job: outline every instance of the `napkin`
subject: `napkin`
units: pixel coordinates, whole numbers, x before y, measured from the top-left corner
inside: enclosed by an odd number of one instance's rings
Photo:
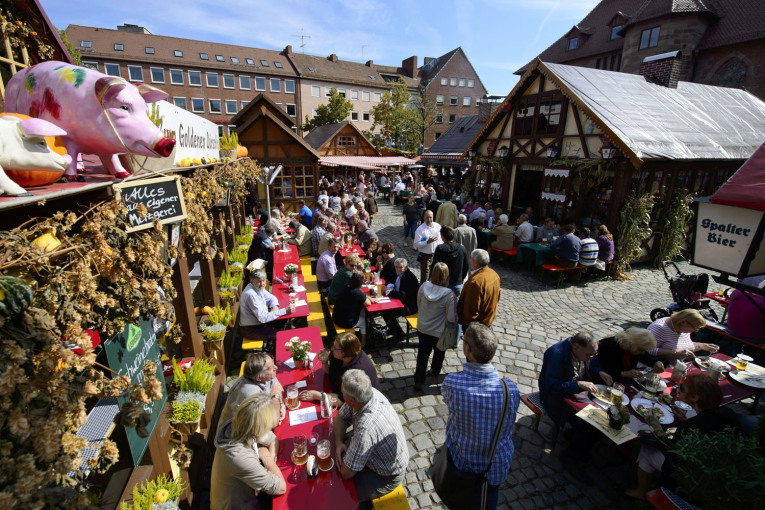
[[[306,423],[317,420],[318,416],[316,412],[316,406],[311,406],[306,408],[290,411],[289,416],[290,426],[294,426],[299,424]]]
[[[294,359],[290,358],[283,363],[290,368],[295,368]],[[312,362],[315,358],[317,353],[310,352],[311,353],[308,353],[309,358]]]
[[[391,301],[390,298],[386,297],[380,297],[376,299],[378,304],[384,303],[387,303]]]
[[[304,380],[300,380],[302,381],[298,381],[295,383],[295,387],[299,389],[307,386],[307,382]]]
[[[295,292],[301,292],[306,291],[306,288],[304,286],[300,285],[297,285],[293,287],[293,288]]]
[[[638,437],[627,425],[623,426],[621,430],[616,430],[608,426],[608,417],[605,410],[589,405],[575,414],[596,428],[617,445],[622,444]]]
[[[305,300],[298,300],[295,302],[295,306],[298,307],[303,306],[307,306],[307,301]]]
[[[280,249],[279,252],[284,253],[288,253],[292,250],[288,249]]]

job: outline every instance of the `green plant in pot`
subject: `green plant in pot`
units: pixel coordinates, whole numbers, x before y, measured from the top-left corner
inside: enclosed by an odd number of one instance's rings
[[[220,157],[223,158],[228,157],[232,159],[236,159],[237,151],[238,139],[238,135],[234,131],[229,137],[223,136],[221,137],[219,142],[220,146]]]
[[[132,495],[132,503],[121,502],[120,506],[120,510],[172,510],[178,508],[178,502],[185,489],[185,483],[180,479],[176,480],[166,474],[162,474],[155,479],[144,484],[133,486]]]
[[[311,352],[312,344],[308,341],[301,341],[300,337],[292,337],[289,341],[285,343],[286,350],[292,352],[292,358],[295,364],[295,368],[299,369],[304,368],[309,357],[309,353]]]
[[[204,394],[208,393],[212,387],[214,380],[215,365],[206,359],[196,359],[193,364],[184,371],[176,362],[174,356],[172,360],[173,368],[173,381],[180,391],[185,391],[196,392]]]
[[[170,421],[175,429],[182,434],[187,435],[194,434],[198,429],[202,411],[200,403],[194,400],[188,400],[184,402],[173,401]]]

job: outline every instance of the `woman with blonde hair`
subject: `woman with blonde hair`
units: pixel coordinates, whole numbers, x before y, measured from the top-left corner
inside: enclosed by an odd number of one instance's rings
[[[656,347],[649,350],[648,354],[658,357],[660,360],[672,363],[676,360],[692,357],[696,351],[708,351],[712,353],[719,351],[719,346],[714,344],[697,342],[692,341],[691,334],[704,327],[706,322],[703,316],[696,309],[686,309],[675,312],[669,317],[658,319],[651,324],[647,328],[654,336],[656,340]]]
[[[431,270],[429,280],[422,285],[417,293],[418,313],[418,320],[417,329],[419,342],[417,360],[414,378],[414,386],[416,390],[421,390],[426,378],[427,365],[431,352],[433,352],[433,359],[430,372],[428,374],[437,379],[442,368],[445,352],[438,349],[436,345],[445,327],[445,320],[452,323],[456,323],[455,294],[449,287],[449,271],[447,265],[442,262],[437,262]]]
[[[656,340],[651,332],[643,328],[631,327],[612,337],[608,337],[600,340],[597,355],[602,370],[616,378],[636,378],[642,373],[635,368],[641,357],[656,346]]]
[[[278,422],[279,416],[279,401],[264,393],[259,393],[244,400],[237,410],[233,420],[223,423],[216,434],[215,445],[217,449],[211,473],[211,484],[210,502],[212,510],[270,507],[270,502],[264,499],[272,496],[284,494],[286,490],[286,484],[281,471],[276,463],[277,454],[275,441],[271,441],[268,447],[260,446],[259,439],[269,435]]]

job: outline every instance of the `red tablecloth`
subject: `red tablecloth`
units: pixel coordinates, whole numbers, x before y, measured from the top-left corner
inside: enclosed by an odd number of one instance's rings
[[[320,439],[330,439],[333,460],[335,456],[334,439],[330,429],[330,420],[326,418],[290,427],[288,415],[280,426],[275,429],[280,448],[277,463],[283,474],[287,486],[286,493],[273,499],[274,510],[288,509],[311,510],[327,509],[340,510],[357,508],[358,504],[353,480],[343,480],[335,464],[332,470],[325,472],[320,471],[316,479],[307,479],[305,466],[294,466],[291,460],[292,440],[297,434],[304,434],[310,439],[312,433],[318,433]],[[283,363],[292,356],[285,348],[285,342],[295,336],[311,342],[313,352],[320,350],[322,346],[321,334],[318,327],[305,328],[281,331],[276,335],[276,347],[277,379],[285,387],[300,380],[306,380],[307,384],[306,389],[313,389],[321,391],[330,391],[329,382],[325,375],[320,361],[315,358],[313,370],[292,370]],[[319,415],[319,407],[312,402],[301,402],[300,408],[316,407]],[[316,455],[316,446],[308,444],[309,455]]]
[[[343,247],[339,250],[340,254],[344,259],[347,255],[351,253],[355,253],[359,255],[362,259],[365,255],[365,253],[361,246],[357,244],[353,244],[350,250],[347,247],[347,245],[343,245]]]
[[[286,307],[289,303],[289,287],[291,279],[287,278],[284,283],[274,283],[271,289],[271,293],[277,298],[280,307]],[[310,315],[310,309],[307,303],[307,291],[297,292],[298,300],[303,300],[307,304],[296,307],[295,311],[291,314],[289,314],[279,317],[279,320],[283,320],[300,317],[306,317]],[[298,273],[298,284],[302,286],[304,282],[302,274]],[[277,276],[276,271],[274,276]]]
[[[728,299],[716,293],[705,293],[704,296],[715,301],[719,303],[724,307],[727,307],[728,303]]]
[[[284,274],[284,266],[291,263],[297,265],[300,272],[300,259],[297,250],[297,246],[292,244],[287,244],[285,250],[287,251],[282,251],[282,248],[278,244],[274,252],[274,276],[281,278]]]
[[[375,313],[390,310],[403,309],[404,307],[403,303],[399,300],[391,297],[390,301],[383,303],[374,303],[366,307],[367,313]]]

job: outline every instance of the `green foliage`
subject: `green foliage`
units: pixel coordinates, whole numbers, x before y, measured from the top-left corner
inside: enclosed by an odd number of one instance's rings
[[[411,151],[416,151],[422,139],[422,123],[418,121],[419,110],[415,108],[411,99],[411,95],[403,78],[399,78],[391,87],[391,89],[382,95],[381,102],[372,109],[374,120],[372,127],[382,126],[384,134],[392,140],[395,148]]]
[[[202,412],[201,406],[198,401],[189,400],[185,402],[173,401],[172,404],[171,422],[185,423],[198,421],[200,419]]]
[[[228,260],[230,264],[237,262],[243,264],[247,263],[248,254],[246,250],[235,249],[228,253]]]
[[[476,156],[475,160],[476,166],[479,166],[483,169],[490,169],[492,173],[492,181],[501,181],[501,180],[505,174],[507,161],[502,158],[496,157]]]
[[[238,141],[238,136],[236,132],[234,132],[228,137],[224,136],[220,137],[220,146],[219,144],[221,150],[233,150],[237,149]]]
[[[57,29],[57,31],[68,52],[72,58],[74,64],[78,66],[82,66],[82,56],[80,52],[76,50],[68,39],[66,32],[62,30]]]
[[[242,226],[242,231],[243,235],[246,235],[252,237],[253,235],[253,229],[252,225],[248,225],[246,224]]]
[[[225,289],[236,288],[242,280],[242,272],[233,271],[235,272],[224,271],[220,276],[219,285],[220,289]]]
[[[149,110],[148,115],[151,121],[157,128],[161,129],[163,122],[164,117],[162,117],[159,113],[158,103],[152,103]]]
[[[218,323],[203,327],[203,336],[205,341],[218,341],[224,339],[227,331],[227,327],[225,324]]]
[[[353,108],[352,102],[340,95],[335,87],[332,87],[327,105],[319,105],[313,118],[311,120],[306,114],[305,122],[301,128],[305,131],[309,131],[316,127],[338,123],[346,121]]]
[[[132,492],[133,500],[131,505],[121,501],[120,510],[151,510],[153,507],[155,495],[158,491],[163,490],[168,491],[167,501],[177,501],[183,493],[185,489],[185,483],[181,480],[175,480],[170,476],[163,474],[151,481],[149,481],[145,486],[142,482],[141,486],[135,485]]]
[[[176,362],[174,356],[172,360],[173,366],[173,381],[180,391],[186,391],[197,392],[205,394],[209,392],[214,382],[214,375],[215,365],[211,362],[205,359],[199,359],[195,360],[194,364],[184,372]]]
[[[641,197],[628,197],[620,213],[616,233],[616,253],[618,261],[616,270],[614,274],[616,278],[623,279],[629,278],[628,273],[632,271],[629,262],[640,256],[642,243],[651,235],[652,231],[650,227],[651,213],[654,200],[651,195],[647,194]]]
[[[219,292],[219,297],[221,300],[230,299],[234,298],[236,291],[236,290],[231,288],[229,289],[221,289]]]
[[[219,306],[214,307],[212,313],[207,315],[211,325],[218,324],[228,325],[232,319],[231,307],[227,304],[226,310]]]
[[[668,444],[668,451],[673,453],[670,469],[678,485],[676,492],[689,501],[701,505],[703,509],[732,508],[751,506],[752,502],[761,501],[765,498],[765,458],[760,450],[756,439],[752,437],[742,437],[729,427],[720,432],[705,435],[696,430],[687,432],[677,441]]]
[[[663,260],[671,260],[680,255],[681,249],[686,239],[686,233],[689,223],[693,216],[693,212],[691,208],[692,196],[683,190],[677,192],[670,204],[661,237],[659,248],[654,263],[656,267],[660,267]]]
[[[245,245],[249,248],[253,238],[253,234],[243,234],[241,235],[236,235],[235,237],[236,241],[239,246]]]

